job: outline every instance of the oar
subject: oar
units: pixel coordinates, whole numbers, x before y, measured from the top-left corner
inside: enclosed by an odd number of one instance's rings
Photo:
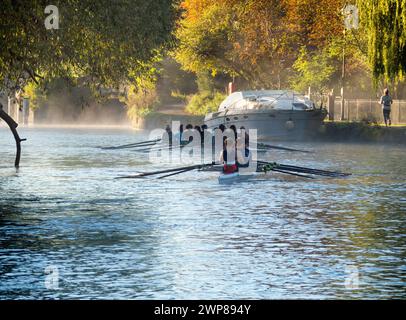
[[[275,166],[275,164],[269,163],[267,163],[272,165],[269,169],[269,171],[273,171],[285,174],[287,174],[300,177],[314,179],[312,176],[305,175],[292,172],[284,170],[278,169]],[[263,166],[261,169],[257,169],[257,172],[268,172],[268,170],[265,170]],[[266,163],[261,161],[264,165],[265,167]],[[258,162],[260,162],[259,160]]]
[[[161,179],[172,176],[186,172],[198,169],[199,171],[205,167],[210,166],[212,167],[218,165],[217,163],[213,162],[210,164],[208,164],[198,168],[190,168],[181,170],[177,172],[162,176],[157,178],[157,179]]]
[[[153,146],[148,148],[136,149],[132,151],[137,152],[141,152],[145,153],[146,152],[155,151],[171,149],[173,150],[182,148],[185,146],[163,146],[157,147]]]
[[[114,150],[121,149],[134,148],[141,147],[157,145],[155,144],[159,141],[155,142],[152,142],[136,144],[131,144],[114,147],[102,147],[103,150]]]
[[[279,167],[282,169],[286,170],[290,170],[300,172],[305,172],[315,174],[330,176],[343,176],[343,177],[351,175],[352,174],[339,172],[333,171],[329,171],[316,169],[299,167],[295,166],[285,165],[280,165]]]
[[[346,176],[348,176],[352,174],[346,173],[344,173],[335,171],[331,171],[316,169],[303,167],[288,165],[279,164],[279,167],[283,169],[289,170],[304,171],[311,173],[331,175]]]
[[[172,176],[187,172],[194,170],[196,170],[196,168],[191,168],[193,169],[188,168],[190,169],[184,169],[173,173],[158,177],[157,179],[161,179]]]
[[[306,175],[304,175],[300,174],[287,171],[276,169],[272,169],[272,171],[278,172],[282,173],[296,176],[305,178],[314,179],[314,177]]]
[[[152,143],[147,143],[140,145],[133,146],[129,146],[117,148],[113,148],[114,150],[121,149],[133,149],[137,148],[152,147],[158,144],[154,142]]]
[[[153,145],[162,140],[160,139],[156,139],[154,140],[149,140],[136,143],[129,144],[117,146],[106,147],[102,147],[100,148],[106,150],[113,149],[118,149],[135,147],[140,146]]]
[[[267,162],[263,161],[259,161],[260,164],[266,165],[270,165],[272,169],[277,169],[281,170],[305,173],[317,175],[328,176],[337,176],[339,173],[331,171],[319,170],[310,168],[300,167],[291,167],[286,165],[275,163]]]
[[[339,172],[332,171],[322,170],[310,168],[294,166],[280,164],[267,162],[263,161],[256,161],[260,164],[267,165],[271,165],[275,168],[281,170],[287,171],[291,171],[305,173],[317,175],[330,176],[334,177],[341,176],[348,176],[352,174]]]
[[[209,164],[202,164],[189,166],[177,168],[162,170],[151,172],[140,173],[140,174],[129,176],[124,176],[114,178],[116,179],[129,179],[140,178],[148,176],[163,174],[167,173],[176,172],[183,170],[190,169],[190,170],[204,168],[202,167],[214,165],[211,163]]]
[[[136,152],[144,152],[155,151],[171,149],[171,150],[180,149],[184,147],[190,143],[188,141],[187,143],[174,145],[174,144],[171,146],[167,145],[157,146],[158,147],[153,146],[145,148],[133,150]]]
[[[310,170],[302,169],[296,169],[286,168],[283,166],[277,166],[272,168],[269,170],[273,170],[276,169],[290,172],[303,173],[307,174],[323,176],[330,177],[343,177],[342,175],[338,175],[333,173],[321,172],[314,171]]]
[[[259,143],[258,145],[258,149],[259,148],[263,147],[261,148],[274,149],[281,150],[294,152],[298,152],[309,153],[313,151],[311,151],[303,150],[290,148],[278,146],[261,143]]]

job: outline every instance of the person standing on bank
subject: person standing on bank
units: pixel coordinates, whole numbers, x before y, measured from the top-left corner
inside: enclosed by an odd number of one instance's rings
[[[388,126],[388,122],[390,127],[391,123],[390,114],[391,110],[391,106],[393,102],[391,97],[389,94],[389,90],[386,88],[384,91],[384,95],[382,96],[380,100],[380,104],[382,105],[384,121],[386,126]]]

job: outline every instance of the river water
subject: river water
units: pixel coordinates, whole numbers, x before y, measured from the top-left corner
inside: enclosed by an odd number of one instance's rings
[[[100,150],[97,146],[126,144],[147,139],[145,134],[125,129],[45,128],[21,129],[21,136],[29,140],[23,144],[22,166],[18,172],[12,167],[15,152],[11,134],[4,126],[0,128],[0,299],[238,299],[279,299],[406,298],[406,146],[326,143],[287,143],[283,145],[316,151],[308,154],[275,151],[258,155],[262,159],[275,160],[283,163],[353,172],[353,176],[343,179],[322,178],[310,180],[280,174],[232,185],[219,185],[215,172],[191,172],[165,179],[114,180],[117,175],[153,170],[165,166],[150,163],[147,157],[128,150]]]

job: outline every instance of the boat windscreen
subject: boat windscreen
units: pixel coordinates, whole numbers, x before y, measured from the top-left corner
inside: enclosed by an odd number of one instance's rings
[[[294,108],[304,110],[309,109],[309,106],[305,105],[307,104],[301,103],[292,103],[294,107]]]

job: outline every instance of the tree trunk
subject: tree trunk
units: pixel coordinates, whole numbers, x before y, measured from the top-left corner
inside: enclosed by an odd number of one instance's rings
[[[21,139],[18,134],[17,130],[18,124],[3,110],[1,104],[0,106],[0,119],[3,119],[7,124],[12,132],[16,142],[16,152],[15,167],[18,168],[20,163],[21,153],[21,141],[23,141],[26,139]]]

